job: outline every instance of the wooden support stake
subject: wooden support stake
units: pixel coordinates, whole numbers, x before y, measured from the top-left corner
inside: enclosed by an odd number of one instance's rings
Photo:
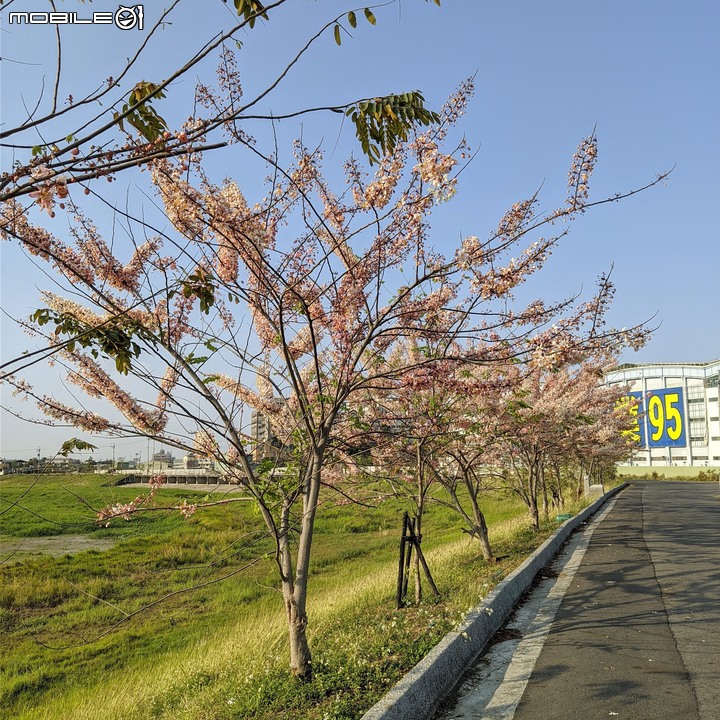
[[[412,538],[414,537],[414,527],[415,523],[414,519],[410,519],[407,513],[405,513],[407,518],[406,529],[406,534],[403,539],[408,546],[405,556],[404,576],[403,585],[403,602],[407,596],[413,546]]]
[[[421,564],[431,589],[434,596],[439,597],[439,592],[435,584],[421,549],[419,540],[416,547]]]
[[[397,609],[401,609],[404,605],[404,596],[403,592],[404,582],[405,554],[406,535],[408,520],[408,515],[406,512],[403,517],[403,528],[400,543],[400,552],[398,572],[397,590],[396,595],[396,603]]]

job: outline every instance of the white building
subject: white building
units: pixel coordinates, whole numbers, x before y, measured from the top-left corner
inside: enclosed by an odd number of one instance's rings
[[[720,374],[720,359],[706,363],[625,364],[606,373],[605,380],[608,384],[622,383],[630,385],[632,393],[640,402],[637,427],[638,449],[633,460],[634,464],[645,466],[720,466],[720,405],[719,396]]]

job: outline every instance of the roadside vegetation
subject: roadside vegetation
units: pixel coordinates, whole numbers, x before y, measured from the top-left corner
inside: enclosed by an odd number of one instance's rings
[[[390,11],[310,10],[301,3],[236,0],[202,16],[180,2],[151,18],[136,50],[99,56],[79,83],[60,63],[62,40],[56,33],[58,63],[29,73],[40,98],[32,112],[22,105],[3,125],[0,140],[14,151],[12,171],[0,174],[0,237],[43,273],[36,306],[28,318],[26,300],[4,310],[33,340],[0,363],[0,382],[39,411],[43,420],[10,408],[11,414],[83,433],[63,441],[60,456],[95,449],[86,436],[151,441],[215,469],[244,492],[224,500],[166,487],[153,476],[151,499],[132,491],[44,479],[25,489],[3,479],[0,609],[9,647],[2,661],[4,703],[14,717],[354,717],[435,642],[488,587],[543,537],[550,519],[632,453],[638,405],[623,386],[602,384],[603,371],[646,342],[651,330],[641,323],[608,324],[615,291],[610,271],[599,271],[592,292],[531,287],[574,224],[595,207],[624,200],[663,182],[666,172],[638,186],[591,198],[590,184],[599,154],[595,130],[580,140],[566,170],[537,192],[532,170],[512,204],[474,217],[469,233],[432,229],[460,188],[460,174],[476,154],[461,123],[474,95],[475,77],[465,78],[442,105],[406,88],[370,98],[342,82],[347,101],[310,99],[291,76],[312,78],[312,57],[325,39],[350,43],[359,20],[369,33]],[[428,603],[416,581],[415,608],[390,613],[394,568],[420,571],[395,559],[401,517],[418,563],[428,560],[427,583],[438,599]],[[58,536],[67,555],[32,557],[30,538]],[[262,53],[277,47],[278,64],[249,62],[252,44]],[[143,25],[142,6],[117,14]],[[356,151],[345,143],[342,123],[355,133]],[[301,34],[288,40],[281,32],[286,21]],[[47,363],[60,371],[36,374],[33,366]],[[17,45],[15,63],[33,68]],[[162,69],[154,60],[153,45],[162,49]],[[53,73],[55,91],[42,92]]]
[[[94,513],[109,503],[129,502],[137,496],[138,488],[102,487],[108,476],[12,476],[0,479],[0,543],[0,626],[5,642],[0,667],[0,707],[16,720],[113,718],[357,718],[429,651],[483,596],[550,533],[555,523],[546,523],[539,534],[531,528],[524,505],[501,490],[486,495],[484,506],[498,563],[484,562],[478,543],[462,532],[453,510],[431,502],[427,509],[423,547],[442,597],[396,611],[394,602],[399,534],[404,508],[397,499],[370,509],[353,506],[325,507],[319,515],[310,583],[313,587],[311,644],[315,653],[313,681],[304,684],[287,672],[287,633],[271,543],[252,503],[241,502],[209,508],[186,519],[179,514],[161,511],[99,528]],[[23,552],[23,538],[58,536],[57,541],[79,534],[117,543],[106,551],[90,550],[58,557]],[[170,506],[204,497],[204,491],[163,487],[157,504]]]
[[[673,466],[665,467],[661,466],[653,467],[627,466],[618,466],[617,471],[618,476],[622,479],[663,480],[682,480],[706,482],[707,481],[720,481],[720,468],[706,467],[707,468]]]

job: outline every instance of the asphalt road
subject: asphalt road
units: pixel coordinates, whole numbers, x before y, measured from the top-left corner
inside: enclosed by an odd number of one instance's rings
[[[548,720],[617,718],[623,720],[720,720],[720,489],[717,483],[633,483],[610,504],[599,519],[574,536],[484,656],[470,670],[463,684],[438,715],[438,720]]]

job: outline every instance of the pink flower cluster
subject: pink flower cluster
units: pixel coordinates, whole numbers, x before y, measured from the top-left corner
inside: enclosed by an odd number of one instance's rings
[[[54,207],[56,196],[59,200],[63,200],[68,197],[67,179],[57,175],[46,166],[38,166],[29,173],[35,182],[36,190],[29,193],[29,197],[35,200],[40,208],[46,211],[51,217],[55,217]],[[65,207],[61,202],[61,208]]]

